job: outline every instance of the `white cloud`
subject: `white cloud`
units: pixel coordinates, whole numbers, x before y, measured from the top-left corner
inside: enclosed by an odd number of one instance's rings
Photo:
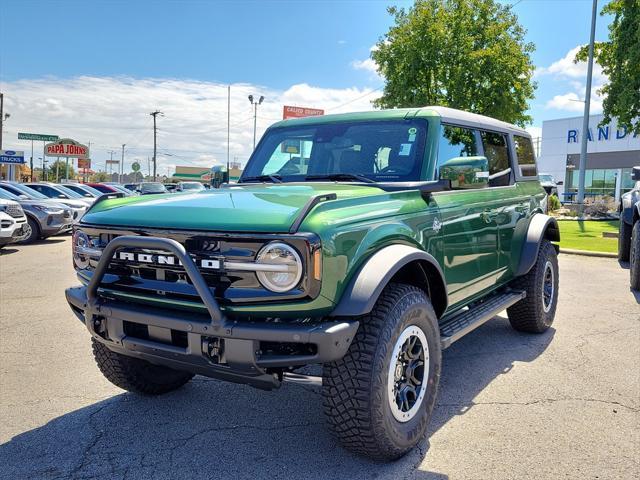
[[[587,72],[587,62],[580,62],[574,63],[574,58],[581,47],[577,46],[567,52],[565,56],[546,67],[538,67],[535,72],[535,77],[539,79],[544,76],[551,76],[558,85],[563,85],[567,90],[565,94],[556,95],[545,103],[545,108],[571,112],[582,112],[584,108],[584,100]],[[590,110],[592,114],[601,112],[603,98],[597,93],[608,80],[599,64],[594,63],[593,68]]]
[[[527,132],[531,135],[533,139],[540,138],[542,135],[542,128],[537,126],[529,126],[525,128]]]
[[[360,60],[355,60],[350,63],[351,67],[356,70],[362,70],[370,73],[373,78],[380,78],[380,75],[378,71],[378,66],[372,58],[368,56],[368,58]],[[370,47],[369,51],[372,52],[377,49],[377,44]]]
[[[208,166],[226,162],[227,130],[227,84],[173,79],[141,79],[126,77],[77,77],[69,79],[45,78],[1,83],[0,88],[5,94],[5,111],[12,115],[4,126],[4,148],[24,149],[30,155],[31,141],[17,140],[17,132],[43,133],[69,137],[84,143],[91,142],[91,154],[94,168],[103,168],[112,150],[114,159],[121,156],[121,145],[125,143],[125,171],[129,172],[131,163],[138,160],[146,174],[147,158],[153,155],[153,121],[149,113],[157,109],[165,114],[158,118],[158,171],[163,174],[177,165]],[[319,108],[331,113],[372,109],[371,101],[381,94],[378,90],[356,88],[328,89],[302,84],[293,85],[284,91],[251,84],[234,84],[231,88],[231,124],[230,145],[231,161],[235,157],[244,164],[251,153],[253,140],[253,110],[247,98],[249,94],[266,96],[264,103],[258,107],[257,132],[258,139],[269,125],[282,118],[283,104]],[[35,142],[34,162],[37,166],[42,155],[42,142]]]

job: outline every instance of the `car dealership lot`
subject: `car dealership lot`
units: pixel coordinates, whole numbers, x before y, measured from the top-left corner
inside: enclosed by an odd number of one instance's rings
[[[378,464],[351,455],[335,445],[323,425],[322,402],[318,388],[287,385],[272,393],[198,377],[180,391],[156,398],[142,398],[119,390],[104,379],[93,362],[88,334],[64,301],[64,287],[75,283],[68,237],[55,237],[31,246],[9,246],[0,258],[0,466],[0,478],[335,478],[636,478],[640,477],[640,296],[628,290],[628,272],[611,259],[560,255],[560,300],[554,328],[540,336],[515,333],[504,318],[497,317],[444,352],[440,394],[430,429],[430,438],[414,452],[392,464]]]

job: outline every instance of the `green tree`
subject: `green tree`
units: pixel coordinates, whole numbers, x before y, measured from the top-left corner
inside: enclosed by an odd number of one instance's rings
[[[372,57],[386,81],[382,97],[374,102],[377,106],[385,108],[433,105],[447,106],[490,116],[512,123],[523,125],[531,122],[531,117],[525,113],[536,86],[532,79],[534,68],[531,57],[535,45],[524,41],[525,31],[509,7],[501,5],[493,0],[417,0],[409,11],[391,6],[388,10],[396,22],[379,41],[372,52]]]
[[[99,171],[99,172],[94,173],[91,177],[91,181],[94,182],[103,182],[108,180],[109,176],[106,172]]]
[[[64,179],[66,175],[66,159],[62,160],[62,159],[53,162],[47,166],[47,177],[52,180],[56,180],[56,172],[59,179]],[[69,159],[69,179],[75,179],[75,171],[72,165],[72,159]]]
[[[609,123],[613,117],[617,118],[618,124],[635,133],[640,133],[640,0],[613,0],[602,8],[601,15],[613,15],[614,19],[609,26],[609,40],[605,42],[597,42],[594,46],[594,56],[609,81],[599,90],[599,94],[603,96],[604,124]],[[585,61],[588,57],[588,46],[583,46],[577,54],[575,61]]]

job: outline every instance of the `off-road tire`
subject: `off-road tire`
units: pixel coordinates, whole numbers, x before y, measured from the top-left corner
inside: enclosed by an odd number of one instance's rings
[[[31,229],[30,235],[26,238],[17,243],[21,244],[30,244],[40,239],[40,229],[38,223],[30,217],[27,218],[28,225]]]
[[[630,261],[630,251],[632,231],[632,226],[628,224],[621,218],[620,223],[618,239],[618,260],[626,262]]]
[[[634,290],[640,291],[640,220],[635,222],[632,231],[631,243],[630,250],[630,287]]]
[[[344,447],[353,452],[379,460],[391,460],[399,458],[409,451],[423,438],[435,404],[441,369],[441,353],[438,320],[429,299],[423,290],[408,285],[391,283],[387,286],[376,303],[371,313],[360,318],[360,326],[346,355],[341,359],[323,366],[323,389],[324,409],[330,431]],[[409,421],[401,422],[394,418],[388,398],[387,383],[389,367],[395,344],[403,331],[410,326],[418,326],[426,336],[429,358],[429,370],[425,395],[416,413]]]
[[[104,345],[92,338],[92,347],[95,360],[102,374],[113,384],[125,390],[144,395],[158,395],[178,389],[189,381],[195,375],[175,370],[163,366],[155,365],[143,360],[119,354],[110,350]]]
[[[511,325],[515,330],[532,333],[544,333],[553,323],[557,306],[559,280],[557,255],[554,246],[547,240],[542,240],[535,263],[527,274],[515,279],[511,285],[515,290],[526,290],[526,297],[507,309],[508,317]],[[545,311],[543,299],[543,286],[547,262],[549,262],[553,272],[553,290],[548,311]]]

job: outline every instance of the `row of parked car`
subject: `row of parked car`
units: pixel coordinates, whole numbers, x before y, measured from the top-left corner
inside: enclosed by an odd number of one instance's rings
[[[105,194],[119,193],[127,196],[169,193],[173,190],[177,192],[192,192],[206,188],[199,182],[183,182],[169,185],[169,190],[165,184],[157,182],[143,182],[139,184],[129,184],[123,185],[111,182],[99,183],[69,183],[59,184],[48,182],[21,183],[10,181],[0,181],[0,248],[10,243],[29,243],[55,235],[70,231],[74,222],[79,220],[98,197]]]

